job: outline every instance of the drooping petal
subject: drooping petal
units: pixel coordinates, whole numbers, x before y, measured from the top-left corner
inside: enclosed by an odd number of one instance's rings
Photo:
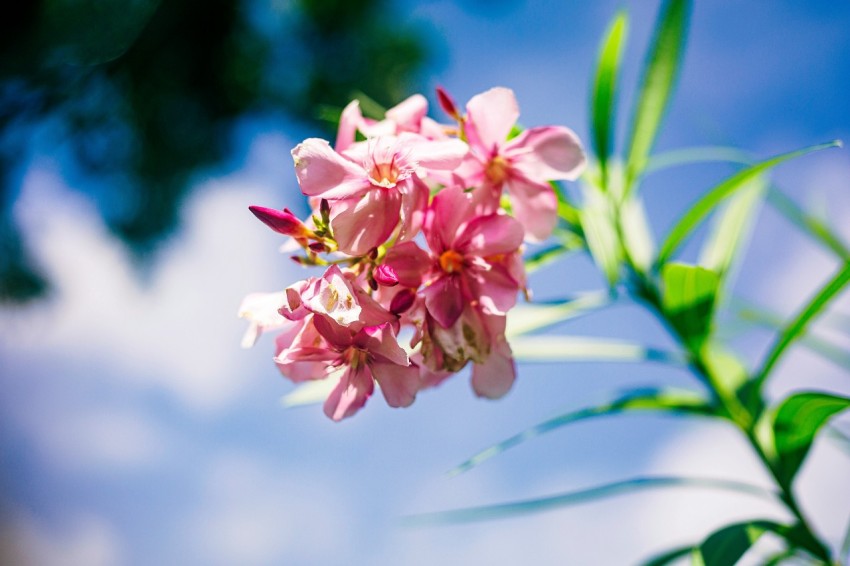
[[[315,138],[309,138],[295,147],[292,151],[296,175],[302,191],[306,196],[319,196],[326,199],[340,199],[354,196],[359,194],[369,187],[368,174],[363,168],[348,160],[334,151],[326,140]]]
[[[356,133],[363,122],[363,116],[359,105],[359,101],[355,99],[350,102],[343,110],[340,117],[335,146],[335,150],[340,153],[344,151],[354,143],[356,138]]]
[[[374,361],[369,364],[374,378],[378,383],[382,393],[388,405],[395,408],[410,406],[414,401],[417,393],[421,387],[419,367],[413,365],[403,366],[388,362],[380,361]]]
[[[423,293],[427,310],[443,328],[448,328],[453,326],[461,315],[464,308],[464,301],[458,276],[442,276],[437,279],[429,286],[424,289]]]
[[[587,160],[579,138],[572,130],[561,126],[531,128],[523,132],[504,147],[503,152],[506,157],[510,158],[512,167],[529,179],[540,183],[552,180],[576,180],[585,169]]]
[[[332,206],[331,221],[334,236],[341,251],[354,256],[364,255],[387,240],[399,222],[401,202],[401,194],[397,191],[378,188],[367,190],[362,197],[337,202]]]
[[[471,144],[488,153],[503,145],[519,116],[518,103],[512,90],[502,87],[495,87],[470,99],[467,105],[467,135]]]
[[[465,253],[480,256],[488,256],[515,252],[522,243],[524,233],[523,226],[514,218],[505,214],[492,214],[485,216],[480,216],[471,220],[454,242],[455,249],[461,250]]]
[[[355,331],[350,328],[338,324],[329,317],[325,315],[316,314],[312,316],[312,323],[319,335],[334,349],[340,352],[351,346]]]
[[[374,389],[374,382],[368,366],[364,365],[356,368],[348,368],[341,377],[339,382],[324,403],[324,413],[336,422],[353,415],[364,406]]]
[[[506,182],[514,215],[524,228],[526,239],[533,241],[541,241],[550,236],[557,222],[557,199],[551,186],[545,183],[538,183],[519,177],[512,177]]]
[[[358,348],[369,353],[371,358],[389,362],[398,365],[405,366],[409,365],[409,359],[407,353],[399,345],[396,337],[389,324],[384,324],[379,326],[367,327],[361,330],[354,338],[353,344]]]
[[[326,376],[331,367],[338,361],[339,355],[320,335],[313,324],[312,317],[292,323],[280,334],[275,338],[275,354],[274,361],[282,374],[296,383],[308,380],[320,379]]]
[[[507,342],[503,340],[494,345],[485,363],[477,363],[473,365],[471,383],[473,389],[477,396],[493,399],[497,399],[505,395],[511,389],[516,377],[516,369],[510,348]]]

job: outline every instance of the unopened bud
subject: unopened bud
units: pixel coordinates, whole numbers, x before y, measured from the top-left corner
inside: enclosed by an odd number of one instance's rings
[[[391,266],[384,264],[374,270],[374,278],[379,284],[388,287],[396,286],[399,282],[398,276],[395,270]]]
[[[438,86],[436,89],[438,101],[440,106],[444,112],[454,119],[459,121],[461,118],[460,114],[454,101],[443,88]]]
[[[397,315],[401,314],[410,309],[414,304],[416,296],[414,289],[406,288],[399,291],[393,298],[390,305],[390,312]]]
[[[257,206],[249,206],[249,210],[261,221],[273,230],[284,235],[291,236],[297,238],[307,238],[313,234],[289,209],[285,208],[281,211],[269,208]]]
[[[308,245],[310,250],[316,253],[325,253],[329,251],[328,247],[324,243],[320,242],[313,242]]]
[[[321,199],[320,206],[320,211],[322,223],[325,226],[329,224],[330,220],[329,216],[330,214],[330,207],[329,202],[325,199]]]

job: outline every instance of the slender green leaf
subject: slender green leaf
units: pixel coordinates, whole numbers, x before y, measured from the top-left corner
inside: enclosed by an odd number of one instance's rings
[[[569,412],[544,421],[476,454],[449,472],[450,477],[465,472],[493,457],[528,440],[570,424],[593,418],[634,411],[653,411],[677,414],[711,415],[714,409],[705,398],[699,394],[688,390],[672,389],[641,389],[627,392],[612,402],[605,404]]]
[[[695,550],[695,546],[687,546],[670,550],[656,556],[642,563],[642,566],[665,566],[691,554]]]
[[[616,101],[617,85],[620,63],[628,27],[628,16],[624,10],[620,10],[610,25],[599,54],[593,88],[592,101],[592,122],[591,127],[594,150],[598,160],[601,173],[603,187],[607,187],[606,178],[606,164],[613,147],[614,137],[616,130]]]
[[[655,242],[648,222],[644,205],[639,196],[633,194],[625,199],[620,206],[620,218],[623,235],[624,245],[633,266],[642,273],[648,272],[651,267],[655,252]]]
[[[716,273],[706,268],[679,263],[670,263],[665,265],[662,274],[663,285],[662,304],[668,319],[691,351],[698,351],[710,333],[716,296],[719,284],[719,279]]]
[[[722,528],[711,535],[699,546],[698,552],[705,566],[734,566],[738,561],[754,544],[765,532],[773,532],[781,535],[790,528],[772,521],[760,520],[736,524]]]
[[[580,212],[581,223],[590,252],[596,264],[605,275],[609,283],[612,287],[619,278],[622,253],[611,206],[609,199],[593,186],[585,185],[584,190],[585,200],[584,205]]]
[[[756,176],[747,183],[737,194],[730,198],[725,208],[713,224],[712,229],[701,251],[699,264],[717,273],[723,282],[741,249],[748,241],[760,206],[767,188],[766,179],[762,176]]]
[[[656,263],[662,265],[671,256],[691,233],[711,211],[727,197],[746,186],[756,177],[764,173],[771,168],[787,160],[804,155],[811,152],[841,145],[839,141],[833,141],[776,156],[753,165],[733,175],[713,188],[696,202],[679,220],[670,231],[662,246]]]
[[[779,462],[779,480],[789,487],[805,458],[818,432],[831,417],[850,407],[850,398],[818,392],[803,392],[790,395],[779,405],[773,424],[776,451]]]
[[[748,165],[752,163],[752,157],[739,149],[732,147],[707,146],[679,149],[653,155],[650,159],[644,173],[644,175],[674,167],[700,163],[725,162],[736,164]]]
[[[808,325],[820,312],[824,310],[828,303],[841,292],[850,280],[850,262],[847,262],[834,278],[830,280],[788,324],[781,333],[766,357],[761,369],[755,376],[753,380],[753,392],[758,393],[773,368],[787,348],[796,340],[804,335]]]
[[[541,335],[543,336],[522,336],[511,339],[510,343],[514,356],[518,361],[529,362],[565,362],[588,361],[628,362],[639,362],[652,361],[672,363],[682,363],[682,358],[676,353],[648,347],[622,340],[575,336]]]
[[[501,504],[414,515],[401,518],[405,526],[419,526],[464,523],[505,518],[541,512],[643,490],[676,487],[716,489],[736,492],[775,501],[777,494],[764,488],[737,481],[718,479],[659,476],[650,476],[615,482],[587,489],[546,497]]]
[[[613,296],[607,291],[584,293],[565,301],[553,303],[531,303],[518,305],[509,311],[507,318],[507,326],[505,334],[509,339],[554,325],[560,322],[578,317],[609,305],[613,302]]]
[[[627,162],[626,185],[627,193],[644,170],[678,75],[687,35],[688,22],[691,5],[688,0],[668,0],[663,7],[657,24],[643,72],[636,105],[633,112]]]
[[[785,195],[775,187],[771,187],[767,195],[767,202],[771,205],[797,227],[830,250],[844,261],[850,261],[850,248],[831,230],[827,224],[817,217],[804,211],[791,199]]]

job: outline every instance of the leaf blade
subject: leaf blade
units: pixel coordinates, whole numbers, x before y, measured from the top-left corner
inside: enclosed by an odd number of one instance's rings
[[[653,361],[671,363],[682,363],[682,358],[676,353],[645,346],[628,341],[590,337],[542,335],[544,336],[522,336],[514,338],[509,342],[517,361],[545,363],[556,362],[597,361],[638,362]]]

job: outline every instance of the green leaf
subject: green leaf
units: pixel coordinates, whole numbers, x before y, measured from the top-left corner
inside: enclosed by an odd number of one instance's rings
[[[610,25],[599,54],[593,88],[592,101],[592,122],[591,127],[593,146],[598,160],[601,173],[603,187],[607,187],[606,178],[606,165],[608,158],[612,151],[616,127],[615,123],[617,83],[621,58],[628,27],[628,16],[624,10],[620,10]]]
[[[670,231],[662,246],[656,263],[661,266],[678,248],[683,242],[708,214],[726,198],[744,187],[749,186],[750,181],[775,166],[785,161],[819,150],[842,145],[837,141],[833,141],[779,155],[757,163],[733,175],[713,188],[699,199],[679,220]]]
[[[823,287],[782,331],[766,357],[761,369],[753,379],[753,392],[758,393],[775,365],[786,350],[793,342],[803,336],[809,323],[826,307],[829,302],[841,292],[850,280],[850,262],[846,262],[839,272]]]
[[[710,333],[716,296],[719,284],[719,279],[716,273],[706,268],[679,263],[670,263],[665,265],[662,274],[663,287],[662,298],[662,305],[669,321],[691,351],[698,351]]]
[[[593,418],[634,411],[656,411],[675,414],[713,415],[713,408],[703,396],[692,391],[676,389],[641,389],[627,392],[612,402],[597,406],[569,412],[544,421],[476,454],[449,472],[450,477],[467,471],[495,456],[526,441],[570,424]]]
[[[705,566],[734,566],[738,561],[754,544],[765,532],[773,532],[781,535],[790,528],[772,521],[761,520],[736,524],[725,527],[715,532],[706,539],[698,548],[698,554]]]
[[[614,222],[612,206],[608,198],[593,186],[584,185],[584,206],[579,210],[581,223],[590,252],[596,264],[605,275],[608,281],[609,285],[613,286],[619,278],[620,266],[622,258],[622,251]]]
[[[626,186],[627,193],[644,170],[679,72],[682,55],[686,41],[690,6],[690,2],[685,0],[668,0],[660,14],[643,72],[637,101],[633,114],[627,161]]]
[[[621,203],[620,210],[620,219],[624,243],[633,266],[642,273],[646,273],[651,267],[655,251],[655,242],[646,215],[645,207],[639,196],[633,194]]]
[[[308,381],[299,385],[291,392],[281,398],[281,403],[284,408],[292,408],[301,406],[312,405],[324,402],[332,390],[336,385],[343,372],[339,370],[320,380]]]
[[[501,504],[414,515],[402,518],[402,525],[410,526],[440,525],[483,521],[541,512],[643,490],[674,487],[701,488],[727,490],[773,500],[777,497],[774,492],[750,484],[729,480],[662,476],[660,477],[641,477],[607,484],[587,489],[546,497]]]
[[[837,255],[841,260],[850,261],[850,250],[835,233],[831,230],[827,224],[817,217],[804,211],[793,201],[776,188],[772,186],[767,195],[767,202],[771,205],[797,227]]]
[[[694,546],[685,546],[667,551],[648,560],[642,563],[642,566],[665,566],[692,553],[694,550]]]
[[[537,303],[521,304],[511,309],[507,315],[507,327],[505,333],[508,339],[539,330],[563,321],[575,318],[610,305],[613,301],[613,297],[608,291],[584,293],[568,300],[554,303]]]
[[[756,216],[767,188],[766,179],[762,176],[756,176],[740,189],[738,193],[731,197],[721,215],[717,216],[710,233],[702,249],[699,264],[717,273],[722,281],[725,279],[736,257],[742,248],[749,239]]]
[[[850,407],[850,398],[818,392],[803,392],[791,395],[782,402],[777,410],[773,425],[776,452],[779,463],[778,470],[780,482],[789,487],[802,464],[818,432],[831,417]]]
[[[652,361],[672,363],[683,363],[682,357],[675,353],[620,340],[599,338],[592,337],[544,335],[540,336],[523,336],[510,339],[510,346],[517,361],[546,363],[550,362],[601,361],[614,362],[641,362]]]
[[[700,163],[719,162],[727,162],[737,164],[750,165],[753,160],[750,156],[736,147],[706,146],[680,149],[652,155],[644,172],[645,175],[673,167]]]

